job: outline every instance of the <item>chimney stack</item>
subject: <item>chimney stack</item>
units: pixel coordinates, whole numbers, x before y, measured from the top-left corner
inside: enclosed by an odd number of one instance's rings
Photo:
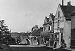
[[[68,3],[67,1],[67,6],[71,6],[71,1],[69,1]]]

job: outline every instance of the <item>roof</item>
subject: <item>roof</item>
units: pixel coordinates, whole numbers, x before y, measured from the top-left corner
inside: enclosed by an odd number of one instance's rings
[[[67,6],[69,5],[64,6],[60,5],[61,8],[65,17],[67,18],[65,19],[71,19],[71,16],[75,15],[75,6]]]

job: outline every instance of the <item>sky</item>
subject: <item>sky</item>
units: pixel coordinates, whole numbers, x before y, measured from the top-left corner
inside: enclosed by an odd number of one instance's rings
[[[35,25],[39,25],[39,27],[43,25],[45,17],[45,16],[49,16],[50,13],[54,13],[55,14],[59,3],[61,3],[61,0],[0,0],[0,19],[4,19],[5,21],[5,23],[12,32],[24,32],[31,31],[31,28]],[[71,1],[73,6],[74,4],[75,6],[75,0],[70,0]],[[69,1],[69,0],[68,0],[64,0],[64,4],[68,3],[66,2]]]

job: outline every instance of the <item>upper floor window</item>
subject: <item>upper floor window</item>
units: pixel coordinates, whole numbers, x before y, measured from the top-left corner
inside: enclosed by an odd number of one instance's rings
[[[58,11],[58,19],[60,16],[60,11]]]
[[[49,29],[50,31],[50,27],[49,25]]]

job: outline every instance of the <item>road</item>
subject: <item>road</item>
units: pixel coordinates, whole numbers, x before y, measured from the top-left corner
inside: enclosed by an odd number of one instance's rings
[[[40,46],[32,46],[28,45],[30,46],[26,45],[28,46],[24,45],[11,45],[10,47],[2,49],[0,49],[0,51],[53,51],[53,49],[48,47],[42,46],[44,45]]]
[[[53,49],[48,47],[44,47],[42,46],[43,47],[37,46],[35,47],[33,46],[28,47],[30,46],[23,46],[25,45],[21,46],[23,45],[19,46],[21,45],[15,46],[17,45],[9,47],[8,48],[0,49],[0,51],[69,51],[67,50],[59,49],[53,50]],[[74,49],[72,50],[74,51]]]
[[[0,49],[0,51],[71,51],[69,50],[61,50],[63,49],[54,50],[47,48],[32,48],[26,47],[28,48],[24,47],[26,48],[21,47],[23,48],[16,48],[4,49]],[[75,51],[75,49],[72,49],[72,51]]]
[[[5,49],[0,49],[0,51],[54,51],[52,49],[44,47],[11,47],[13,48]]]

